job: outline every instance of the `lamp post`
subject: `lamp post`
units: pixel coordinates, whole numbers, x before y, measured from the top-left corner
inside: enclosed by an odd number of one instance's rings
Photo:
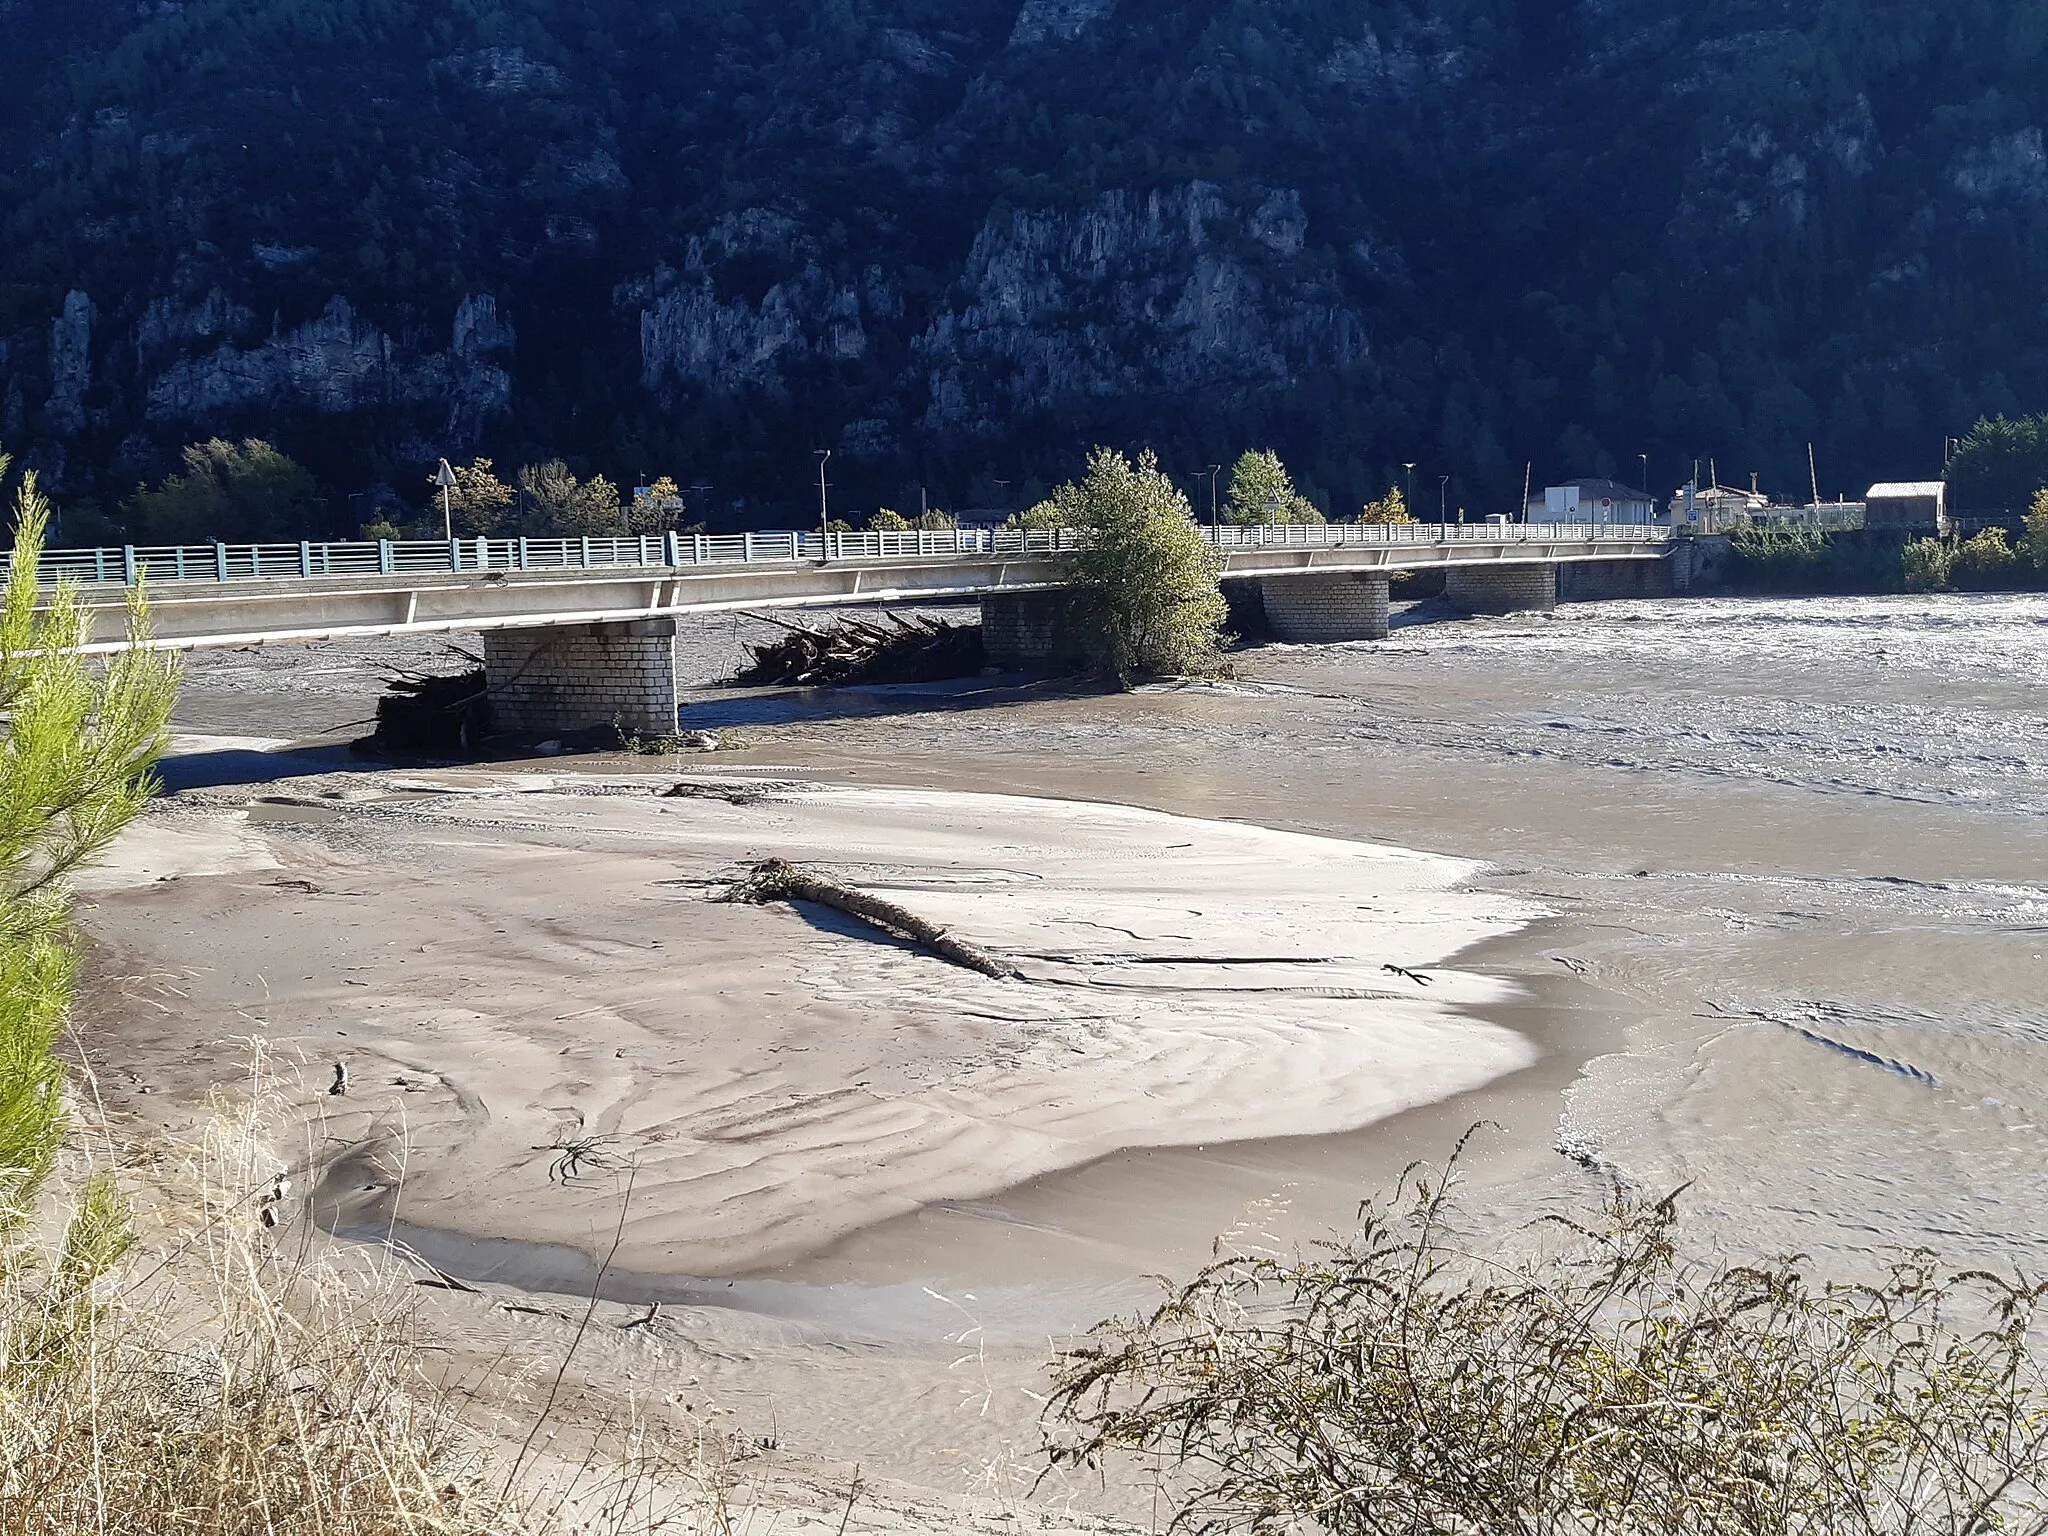
[[[1638,454],[1641,467],[1641,488],[1646,497],[1649,493],[1648,488],[1647,454]]]
[[[1447,484],[1451,477],[1448,473],[1440,475],[1440,497],[1439,520],[1440,526],[1447,522]]]
[[[447,458],[441,458],[434,483],[440,488],[444,514],[444,538],[453,543],[451,506],[450,495],[457,482]]]
[[[830,449],[816,450],[818,457],[818,474],[820,510],[821,565],[829,559],[829,525],[826,470],[826,465],[833,453]]]
[[[1215,464],[1208,467],[1207,471],[1211,480],[1211,513],[1212,531],[1220,531],[1217,494],[1217,478],[1223,465]]]
[[[1403,467],[1406,472],[1406,478],[1404,496],[1407,507],[1412,509],[1413,503],[1413,474],[1416,464],[1404,461]],[[1413,515],[1411,510],[1409,515]]]

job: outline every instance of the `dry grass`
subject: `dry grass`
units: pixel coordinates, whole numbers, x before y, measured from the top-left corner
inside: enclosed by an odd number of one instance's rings
[[[630,1409],[605,1418],[579,1402],[573,1416],[544,1389],[579,1340],[548,1339],[555,1355],[457,1365],[426,1334],[414,1272],[398,1256],[329,1241],[308,1222],[303,1182],[275,1160],[261,1084],[254,1101],[223,1108],[174,1173],[141,1192],[150,1233],[121,1264],[83,1291],[65,1286],[63,1256],[18,1250],[0,1272],[0,1536],[541,1536],[744,1531],[727,1504],[735,1483],[729,1445],[707,1427],[659,1422]],[[539,1446],[537,1455],[514,1455],[523,1437]]]

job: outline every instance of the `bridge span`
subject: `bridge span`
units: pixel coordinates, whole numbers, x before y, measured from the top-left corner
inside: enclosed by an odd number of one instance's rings
[[[551,731],[612,719],[640,734],[667,734],[675,725],[674,636],[677,616],[720,611],[980,598],[991,660],[1020,663],[1053,655],[1084,535],[1074,530],[944,530],[895,533],[759,533],[713,537],[676,533],[641,537],[119,547],[45,552],[40,578],[76,583],[92,652],[125,648],[125,588],[147,581],[155,646],[186,649],[387,634],[482,630],[495,710],[506,728]],[[1638,566],[1634,591],[1683,588],[1685,546],[1662,528],[1583,525],[1327,525],[1204,529],[1223,556],[1225,582],[1257,582],[1276,637],[1312,643],[1386,636],[1390,580],[1399,572],[1442,569],[1449,600],[1480,612],[1554,607],[1560,572]]]

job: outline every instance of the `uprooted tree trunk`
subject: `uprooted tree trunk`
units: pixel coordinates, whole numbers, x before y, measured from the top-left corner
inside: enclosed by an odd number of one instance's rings
[[[1019,979],[1018,969],[978,946],[952,936],[947,931],[896,904],[868,894],[779,858],[755,863],[727,892],[724,900],[759,904],[801,900],[827,906],[895,935],[922,944],[945,960],[996,979]]]

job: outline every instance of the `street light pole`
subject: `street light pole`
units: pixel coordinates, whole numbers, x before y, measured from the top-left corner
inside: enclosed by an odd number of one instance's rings
[[[1406,479],[1404,495],[1407,506],[1411,509],[1409,515],[1412,516],[1413,496],[1413,474],[1416,464],[1404,461],[1403,466],[1406,473]]]
[[[456,484],[456,478],[446,458],[441,458],[435,480],[440,489],[444,515],[444,537],[451,543],[453,542],[451,505],[450,498],[451,492]]]
[[[1442,474],[1440,478],[1440,499],[1439,520],[1440,526],[1447,522],[1447,488],[1448,480],[1452,477],[1448,474]]]
[[[1648,489],[1647,454],[1639,454],[1638,456],[1641,466],[1641,488],[1646,497],[1649,493]]]
[[[1217,489],[1217,478],[1223,465],[1216,464],[1207,468],[1211,478],[1211,512],[1212,530],[1220,532],[1220,524],[1218,512]]]
[[[817,450],[818,460],[820,511],[821,564],[829,560],[829,525],[826,472],[826,465],[832,455],[832,449]]]

